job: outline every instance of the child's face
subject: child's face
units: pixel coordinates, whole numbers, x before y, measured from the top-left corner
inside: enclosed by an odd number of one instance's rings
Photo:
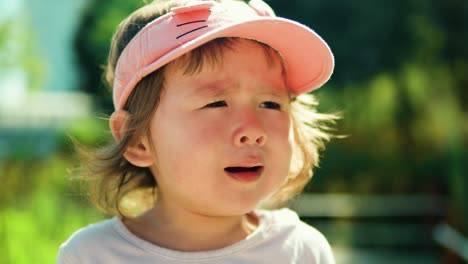
[[[199,73],[184,76],[183,70],[173,65],[167,67],[165,89],[161,96],[160,104],[150,124],[151,138],[155,147],[155,162],[151,169],[157,181],[160,190],[158,203],[207,215],[239,215],[251,211],[265,198],[281,186],[288,174],[292,152],[291,125],[289,104],[290,100],[282,71],[282,65],[278,55],[274,54],[273,60],[269,60],[261,46],[251,41],[241,40],[232,49],[225,49],[222,62],[212,67],[207,63]]]

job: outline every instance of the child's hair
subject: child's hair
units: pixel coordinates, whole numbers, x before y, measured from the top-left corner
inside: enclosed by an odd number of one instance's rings
[[[137,167],[126,160],[124,154],[128,146],[136,143],[145,133],[149,136],[149,123],[158,106],[161,93],[164,89],[165,65],[145,77],[139,81],[122,109],[129,113],[128,125],[121,141],[103,147],[96,150],[90,150],[78,145],[78,149],[83,159],[81,175],[89,180],[90,194],[91,199],[100,209],[109,214],[124,216],[130,216],[134,213],[127,207],[129,203],[123,203],[124,199],[147,209],[157,200],[157,182],[148,168]],[[291,99],[291,114],[294,140],[293,145],[293,155],[291,169],[286,181],[278,190],[263,202],[263,206],[274,207],[280,205],[301,192],[312,176],[312,168],[318,165],[319,157],[319,150],[324,149],[324,143],[332,138],[327,125],[333,123],[339,116],[332,114],[321,114],[316,111],[317,101],[311,94],[304,94]],[[112,88],[117,61],[123,50],[133,37],[147,24],[153,20],[169,12],[169,8],[184,5],[188,0],[159,0],[144,6],[133,13],[120,24],[112,40],[105,76],[107,84]],[[215,39],[170,62],[175,63],[186,74],[190,75],[198,72],[207,65],[214,66],[221,62],[223,52],[234,47],[240,38],[227,37]],[[267,59],[271,59],[277,54],[276,50],[265,44],[255,41],[265,52]],[[146,194],[142,196],[131,195],[139,192]],[[131,197],[138,200],[126,199]]]

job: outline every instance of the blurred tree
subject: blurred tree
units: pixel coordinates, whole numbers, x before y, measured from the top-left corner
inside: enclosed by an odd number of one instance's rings
[[[79,62],[86,78],[82,82],[81,86],[83,90],[95,96],[99,107],[104,112],[110,114],[113,110],[112,98],[108,89],[104,86],[102,76],[104,66],[106,65],[110,42],[112,36],[121,20],[128,16],[132,12],[143,5],[143,1],[112,0],[106,1],[101,1],[91,0],[83,18],[80,28],[76,37],[76,49],[79,56]]]
[[[401,61],[409,55],[411,51],[406,48],[410,45],[411,32],[407,27],[404,19],[410,12],[410,2],[401,0],[393,1],[382,1],[365,0],[358,3],[348,0],[311,1],[301,0],[290,1],[272,0],[270,2],[279,15],[297,20],[313,28],[319,35],[323,36],[332,48],[336,61],[336,67],[332,80],[336,87],[342,87],[353,82],[366,80],[381,72],[397,68]]]

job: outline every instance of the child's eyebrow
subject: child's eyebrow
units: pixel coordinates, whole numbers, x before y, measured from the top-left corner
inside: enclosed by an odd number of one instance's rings
[[[190,94],[191,96],[208,97],[218,96],[230,93],[231,92],[237,88],[235,85],[234,81],[226,79],[219,79],[221,80],[217,80],[206,82],[193,82],[196,87]]]
[[[192,83],[196,88],[189,92],[189,96],[194,97],[216,97],[232,93],[233,92],[240,88],[237,83],[233,80],[227,79],[218,79],[220,80],[207,81],[209,82],[201,81],[199,82],[195,81]],[[270,89],[265,88],[265,90],[260,94],[267,94],[272,95],[279,98],[283,97],[282,93],[272,87],[268,88]]]

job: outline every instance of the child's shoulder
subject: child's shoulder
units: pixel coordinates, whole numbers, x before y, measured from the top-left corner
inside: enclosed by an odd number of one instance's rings
[[[70,236],[64,245],[70,245],[77,246],[84,245],[89,245],[90,242],[95,241],[99,241],[109,239],[115,237],[115,232],[114,226],[117,219],[116,217],[109,219],[105,220],[89,225],[78,230]]]
[[[272,235],[281,237],[284,244],[289,246],[291,250],[295,251],[307,259],[315,259],[316,263],[334,263],[331,248],[325,236],[318,230],[312,226],[302,221],[299,217],[296,212],[286,208],[272,211],[261,211],[260,215],[265,221],[267,228]]]
[[[107,245],[113,244],[112,241],[119,240],[120,237],[115,227],[114,227],[118,219],[115,217],[110,219],[101,221],[82,228],[78,230],[69,237],[60,247],[58,259],[66,259],[74,263],[78,261],[76,258],[86,252],[87,256],[98,250],[103,250],[106,244]]]
[[[283,208],[278,210],[266,211],[260,211],[260,215],[266,223],[270,228],[278,230],[283,230],[292,233],[299,233],[307,236],[304,237],[321,240],[325,238],[320,231],[306,223],[301,220],[296,212],[288,208]]]

